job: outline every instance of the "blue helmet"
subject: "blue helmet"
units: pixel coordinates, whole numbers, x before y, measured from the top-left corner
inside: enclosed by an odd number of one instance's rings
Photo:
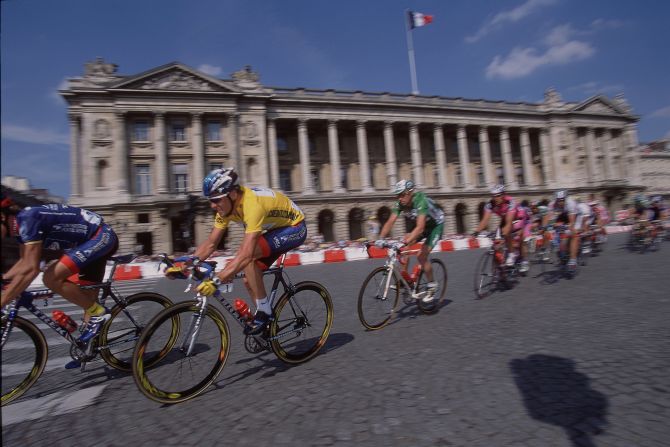
[[[209,199],[214,199],[224,197],[239,186],[238,176],[233,168],[214,169],[204,178],[202,191],[204,196]]]

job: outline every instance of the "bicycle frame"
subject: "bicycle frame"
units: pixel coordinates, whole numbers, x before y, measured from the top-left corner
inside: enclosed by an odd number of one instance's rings
[[[414,300],[420,298],[418,290],[418,281],[411,284],[406,280],[402,274],[402,270],[398,265],[400,261],[399,257],[405,254],[401,253],[399,248],[389,246],[390,250],[385,262],[385,267],[389,273],[395,273],[395,275],[401,282],[405,290],[408,290]],[[380,295],[385,299],[388,295],[388,291],[391,285],[392,274],[387,275],[386,283],[384,286],[384,293]]]

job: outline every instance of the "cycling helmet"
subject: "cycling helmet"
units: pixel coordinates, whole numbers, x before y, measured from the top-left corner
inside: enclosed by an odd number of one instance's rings
[[[501,184],[497,184],[492,187],[491,187],[490,191],[492,195],[499,195],[504,193],[505,191],[505,186]]]
[[[404,179],[397,182],[392,189],[392,192],[394,195],[398,195],[406,191],[410,191],[414,190],[415,186],[414,182],[411,180],[404,180]]]
[[[233,168],[214,169],[204,178],[203,185],[203,195],[209,199],[215,199],[223,197],[227,195],[239,185],[238,176]]]
[[[592,207],[595,206],[599,205],[599,202],[595,200],[593,200],[588,202],[588,205]]]
[[[660,196],[654,196],[651,200],[652,203],[660,203],[662,201],[662,197]]]
[[[568,195],[566,190],[560,190],[555,193],[555,199],[558,200],[563,200],[567,198],[567,194]]]

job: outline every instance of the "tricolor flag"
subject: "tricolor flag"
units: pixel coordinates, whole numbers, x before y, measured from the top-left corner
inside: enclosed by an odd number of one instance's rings
[[[408,11],[409,17],[409,21],[411,29],[424,26],[432,22],[433,20],[433,16],[417,12]]]

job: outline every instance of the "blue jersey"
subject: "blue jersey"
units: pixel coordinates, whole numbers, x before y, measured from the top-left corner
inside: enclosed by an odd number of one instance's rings
[[[58,250],[64,250],[76,247],[91,239],[103,224],[102,216],[84,209],[58,204],[50,204],[34,207],[27,207],[17,215],[17,223],[19,231],[19,242],[26,244],[42,242],[45,249]]]

